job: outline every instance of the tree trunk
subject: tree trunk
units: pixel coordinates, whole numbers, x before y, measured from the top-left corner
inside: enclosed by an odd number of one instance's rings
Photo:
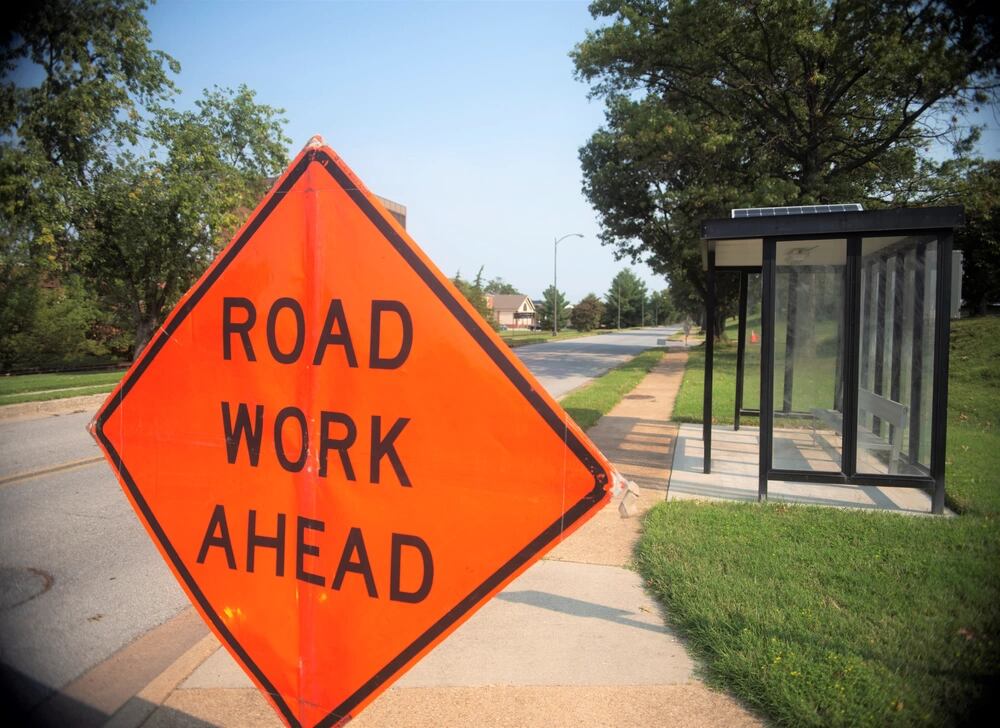
[[[144,317],[137,320],[133,353],[133,361],[137,360],[151,338],[156,328],[156,322],[150,319]]]
[[[717,306],[713,326],[713,334],[714,332],[716,342],[721,342],[725,340],[725,335],[726,315],[724,311],[720,310],[722,308]]]

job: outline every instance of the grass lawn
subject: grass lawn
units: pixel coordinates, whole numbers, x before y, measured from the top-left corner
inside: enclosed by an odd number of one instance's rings
[[[0,377],[0,405],[32,401],[39,401],[101,393],[111,391],[123,375],[124,371],[73,373],[37,374]]]
[[[592,426],[618,403],[622,397],[636,387],[642,380],[663,357],[666,349],[650,349],[640,354],[631,360],[608,372],[588,385],[568,395],[559,403],[584,431]]]
[[[671,621],[702,660],[709,681],[730,691],[778,725],[954,725],[975,723],[997,710],[1000,681],[1000,389],[1000,318],[955,322],[952,335],[948,448],[948,504],[963,514],[956,518],[927,518],[802,506],[673,502],[662,504],[649,513],[636,557],[650,588],[666,606]],[[677,419],[698,419],[703,358],[692,354],[675,413]],[[716,359],[716,417],[725,422],[732,419],[732,368]],[[690,380],[697,379],[697,402],[691,402]]]

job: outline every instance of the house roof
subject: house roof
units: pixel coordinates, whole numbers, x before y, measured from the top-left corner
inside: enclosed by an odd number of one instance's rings
[[[493,294],[493,311],[516,311],[521,307],[525,300],[528,300],[531,310],[534,310],[534,306],[525,294]]]

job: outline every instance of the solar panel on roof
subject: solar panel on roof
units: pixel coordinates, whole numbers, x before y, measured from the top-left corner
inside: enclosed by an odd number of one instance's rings
[[[731,218],[762,217],[807,214],[816,214],[838,212],[859,212],[863,211],[862,205],[858,203],[773,207],[749,208],[739,208],[731,210]]]

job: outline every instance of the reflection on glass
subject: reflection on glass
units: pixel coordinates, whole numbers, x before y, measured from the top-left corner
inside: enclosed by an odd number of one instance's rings
[[[857,472],[861,473],[926,474],[929,468],[932,394],[937,240],[929,236],[864,238],[862,245],[858,418]]]
[[[743,408],[750,410],[759,410],[760,402],[760,372],[761,350],[761,274],[752,272],[748,277],[747,297],[748,301],[744,363],[743,396]]]
[[[776,250],[775,345],[774,370],[774,418],[772,461],[775,469],[840,472],[842,460],[843,411],[842,374],[842,330],[846,264],[846,240],[814,240],[810,241],[779,241]]]

